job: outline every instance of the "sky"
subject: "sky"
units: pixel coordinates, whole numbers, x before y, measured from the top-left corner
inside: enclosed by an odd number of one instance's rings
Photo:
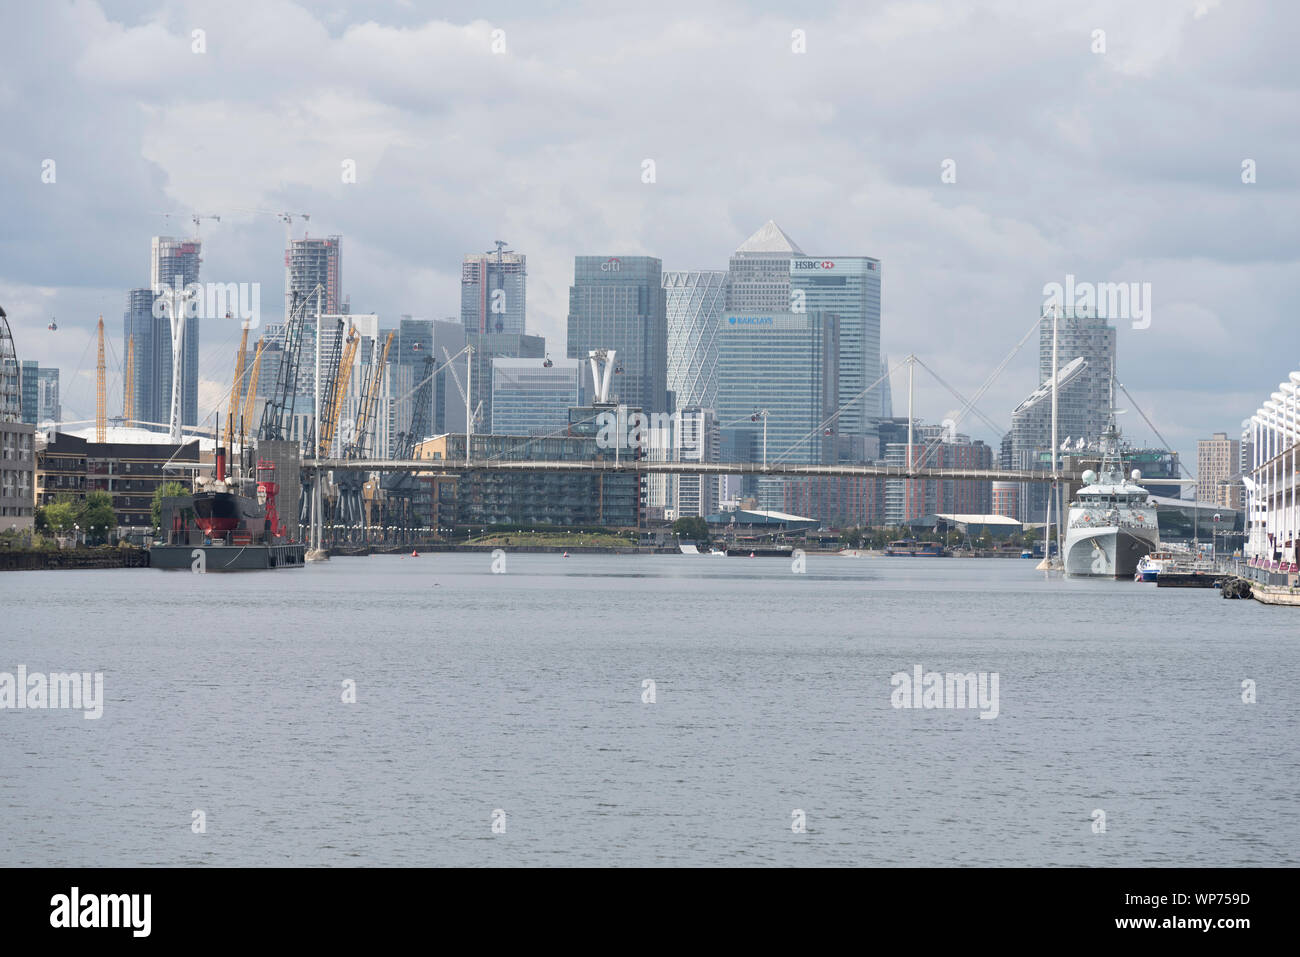
[[[0,35],[8,38],[0,95],[6,133],[0,148],[0,294],[21,358],[61,367],[65,421],[94,417],[95,319],[103,314],[109,346],[109,415],[121,412],[122,316],[127,289],[148,285],[151,236],[194,234],[193,214],[221,217],[200,220],[204,281],[262,283],[263,325],[283,310],[284,211],[300,214],[293,235],[342,234],[342,287],[354,311],[441,319],[458,316],[460,261],[501,239],[528,256],[528,326],[562,356],[574,255],[656,255],[667,269],[724,268],[733,249],[772,218],[810,255],[868,255],[882,260],[882,349],[894,362],[912,351],[963,395],[976,394],[1039,317],[1047,283],[1150,283],[1149,317],[1118,320],[1118,375],[1156,427],[1194,470],[1196,439],[1239,426],[1299,363],[1300,97],[1291,41],[1300,31],[1300,7],[1279,3],[1196,0],[793,4],[728,2],[423,4],[411,2],[46,2],[0,8]],[[225,406],[240,328],[212,320],[202,328],[200,414]],[[1032,338],[984,391],[978,408],[1001,429],[1037,381],[1037,342]],[[917,372],[916,415],[935,423],[960,409],[948,391]],[[1155,437],[1135,412],[1122,421],[1130,441],[1154,445]],[[971,414],[959,428],[996,446],[1000,434]],[[895,412],[903,412],[906,383],[894,378]]]

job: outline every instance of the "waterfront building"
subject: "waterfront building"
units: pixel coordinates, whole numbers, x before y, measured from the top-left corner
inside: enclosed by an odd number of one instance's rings
[[[882,524],[884,520],[885,479],[878,476],[810,476],[789,478],[784,485],[784,512],[806,516],[816,519],[820,525],[831,528],[862,527]]]
[[[34,513],[33,503],[34,473],[34,427],[22,420],[22,370],[6,315],[0,309],[0,531],[26,531],[32,528]]]
[[[613,350],[617,356],[613,388],[610,398],[652,413],[670,411],[667,389],[667,319],[660,259],[643,256],[576,256],[567,323],[567,356],[585,362],[591,350]]]
[[[642,494],[640,477],[633,473],[481,471],[454,473],[455,464],[465,460],[465,434],[449,433],[417,443],[416,458],[447,464],[447,473],[431,472],[422,477],[431,487],[431,510],[427,520],[436,527],[486,528],[492,525],[637,528],[642,524]],[[613,457],[613,450],[598,449],[595,435],[534,437],[485,434],[473,434],[470,447],[475,460],[528,461],[535,460],[580,462]]]
[[[662,279],[665,297],[667,341],[667,388],[673,399],[673,408],[715,408],[717,399],[717,344],[718,328],[726,309],[728,272],[724,270],[691,270],[687,271],[664,271]]]
[[[461,321],[466,334],[485,334],[490,333],[520,335],[526,332],[526,255],[498,249],[498,252],[466,255],[462,265],[461,290]]]
[[[144,538],[153,528],[151,509],[155,490],[166,482],[178,482],[187,485],[199,463],[199,440],[191,440],[179,445],[164,441],[109,441],[99,444],[80,435],[57,432],[39,433],[36,442],[36,468],[35,497],[37,506],[45,506],[65,496],[82,501],[89,492],[104,491],[111,496],[117,523],[117,535]],[[145,436],[143,430],[111,428],[109,438]]]
[[[992,482],[985,480],[928,479],[886,479],[885,484],[885,524],[898,525],[933,513],[992,514]],[[993,460],[992,448],[981,441],[972,441],[969,436],[953,432],[944,426],[924,425],[915,428],[910,460],[912,468],[957,469],[991,469]],[[905,442],[889,444],[885,449],[884,464],[906,468],[909,463],[909,445]]]
[[[1246,484],[1247,520],[1246,554],[1252,565],[1274,575],[1288,575],[1293,582],[1300,560],[1300,452],[1300,398],[1300,371],[1293,371],[1261,405],[1249,420],[1252,461]]]

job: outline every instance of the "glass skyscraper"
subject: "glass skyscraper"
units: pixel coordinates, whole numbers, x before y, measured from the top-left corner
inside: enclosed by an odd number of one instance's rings
[[[795,258],[805,258],[805,254],[775,222],[769,220],[734,252],[729,265],[729,285],[726,297],[726,309],[730,311],[751,311],[785,312],[791,310],[790,289],[790,261]]]
[[[880,375],[881,274],[879,261],[871,257],[840,257],[796,258],[789,261],[791,311],[821,311],[838,317],[840,342],[838,366],[839,392],[836,406],[841,413],[834,427],[837,434],[853,441],[839,444],[842,457],[860,461],[865,459],[865,447],[860,440],[874,433],[872,420],[880,418],[882,406],[880,386],[863,396],[859,395]]]
[[[668,411],[667,380],[667,322],[661,260],[650,257],[575,256],[575,279],[571,287],[567,329],[567,357],[586,361],[590,350],[603,349],[617,350],[612,392],[618,401],[648,413]]]
[[[721,270],[704,271],[669,271],[663,273],[667,326],[667,387],[674,399],[674,409],[694,407],[715,409],[717,397],[717,344],[718,326],[725,313],[728,272]]]
[[[723,432],[748,433],[747,443],[737,437],[723,444],[736,449],[748,448],[751,461],[762,461],[764,422],[758,411],[767,410],[767,462],[810,464],[827,462],[831,444],[826,441],[824,421],[834,408],[837,395],[838,321],[832,316],[816,312],[728,313],[718,329],[718,420]]]
[[[580,362],[575,359],[552,360],[549,366],[544,359],[528,358],[496,358],[491,361],[492,377],[491,390],[492,396],[491,433],[506,435],[537,435],[564,434],[567,430],[570,408],[582,405],[580,393]]]
[[[499,254],[491,253],[466,255],[462,267],[461,290],[461,321],[467,333],[499,333],[519,335],[525,333],[526,301],[526,257],[518,253],[503,251]]]

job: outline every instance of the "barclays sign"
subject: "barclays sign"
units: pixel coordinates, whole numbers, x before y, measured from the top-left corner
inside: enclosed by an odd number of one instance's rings
[[[773,324],[774,320],[771,316],[762,317],[742,316],[728,316],[728,323],[731,325],[750,325],[769,326]]]

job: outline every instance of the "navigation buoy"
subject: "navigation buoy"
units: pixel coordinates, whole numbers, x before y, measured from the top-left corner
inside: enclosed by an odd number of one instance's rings
[[[562,556],[563,558],[567,558],[568,556],[568,552],[566,551],[568,550],[564,551]]]
[[[754,552],[751,551],[749,557],[754,558],[752,557],[756,557]]]
[[[410,557],[418,557],[418,552],[415,550],[413,550]]]

